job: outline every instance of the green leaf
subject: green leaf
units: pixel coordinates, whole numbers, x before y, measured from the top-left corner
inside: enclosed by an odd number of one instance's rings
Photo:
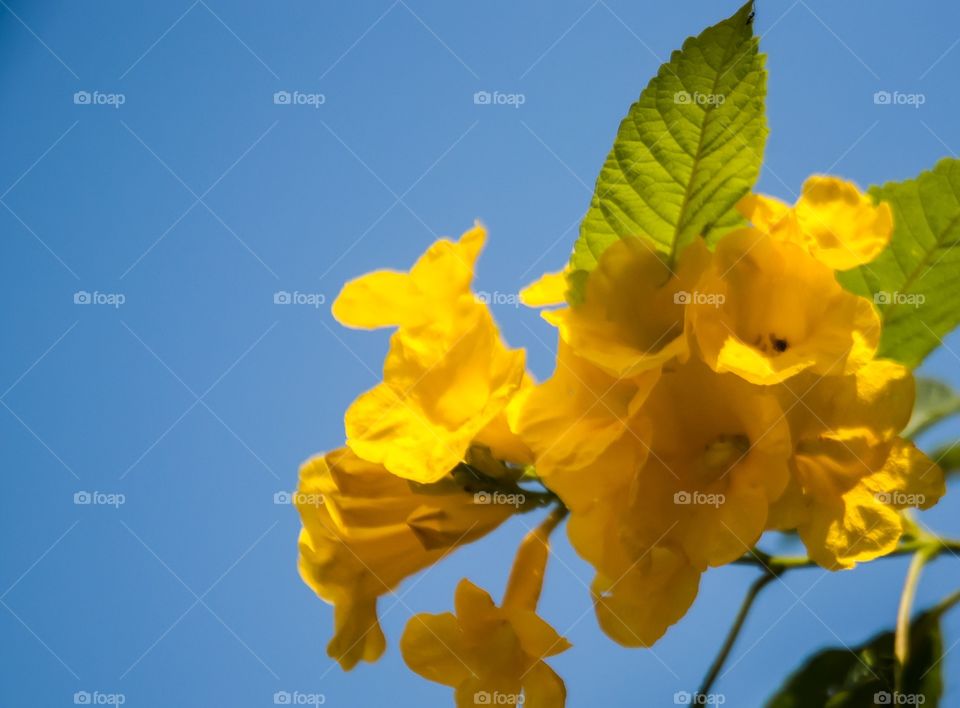
[[[661,67],[622,122],[611,151],[601,171],[571,259],[573,292],[581,288],[584,272],[594,269],[601,252],[620,237],[644,236],[672,263],[679,250],[699,236],[720,234],[742,222],[734,206],[751,189],[759,173],[767,131],[764,112],[766,75],[753,31],[753,0],[731,17],[689,39]]]
[[[817,653],[789,678],[783,687],[767,702],[767,708],[872,708],[876,705],[908,705],[887,699],[893,699],[895,660],[893,632],[885,632],[874,637],[860,647],[849,649],[832,648]],[[909,705],[921,703],[928,708],[936,708],[943,690],[943,683],[940,668],[943,651],[940,616],[951,605],[941,605],[918,616],[911,624],[909,656],[904,672],[900,701],[909,696],[914,699]]]
[[[939,380],[927,378],[916,378],[916,399],[912,416],[907,426],[903,432],[903,436],[913,439],[938,423],[951,416],[960,413],[960,394],[947,384]]]
[[[872,187],[870,193],[877,201],[888,201],[894,212],[894,231],[891,243],[875,261],[839,275],[840,282],[851,291],[872,298],[879,308],[884,323],[879,355],[897,360],[911,367],[916,367],[960,321],[960,304],[957,297],[957,283],[960,278],[960,249],[953,248],[960,243],[960,160],[946,157],[933,170],[922,173],[915,179]]]

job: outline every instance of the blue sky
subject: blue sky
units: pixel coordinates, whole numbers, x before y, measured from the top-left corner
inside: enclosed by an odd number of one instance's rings
[[[491,230],[476,289],[504,294],[563,263],[620,119],[660,64],[684,39],[735,10],[737,1],[636,3],[625,0],[458,3],[416,0],[357,2],[34,2],[0,1],[0,206],[3,342],[0,352],[0,430],[5,464],[0,569],[0,705],[73,705],[75,691],[121,694],[134,706],[270,706],[276,690],[324,695],[328,706],[452,705],[450,691],[407,672],[395,644],[411,612],[448,610],[456,582],[467,575],[499,596],[509,568],[509,552],[535,518],[510,523],[484,542],[464,549],[381,603],[390,649],[380,662],[345,675],[324,655],[332,614],[298,579],[295,569],[297,518],[292,508],[272,503],[275,492],[293,488],[301,460],[342,443],[342,411],[375,380],[389,335],[342,330],[327,306],[345,280],[377,267],[406,267],[439,235],[457,235],[481,217]],[[792,200],[807,174],[828,171],[868,184],[911,177],[959,147],[960,5],[942,0],[922,4],[761,0],[756,23],[768,58],[770,135],[760,189]],[[551,662],[567,681],[570,706],[670,705],[675,691],[695,688],[720,643],[753,571],[731,567],[707,573],[695,608],[651,651],[621,649],[596,629],[584,584],[592,574],[560,535],[540,609],[576,646]],[[798,572],[766,590],[719,685],[730,706],[758,706],[810,650],[859,642],[892,624],[906,562],[888,559],[850,573]],[[494,311],[512,345],[527,347],[531,369],[542,378],[551,372],[553,333],[534,313],[499,304]],[[923,578],[917,604],[930,604],[957,585],[957,560],[936,561]],[[923,520],[943,534],[960,534],[955,501],[949,498]],[[944,348],[923,368],[960,386],[956,354]],[[950,687],[945,705],[960,703],[960,648],[943,658]],[[274,305],[274,292],[322,294],[327,305]],[[477,90],[523,95],[520,105],[475,105]],[[923,105],[876,105],[876,91],[924,95]],[[77,492],[101,493],[122,504],[75,505]],[[960,611],[946,620],[946,646],[960,641]],[[954,423],[931,437],[930,444],[960,434]],[[290,105],[273,102],[277,91],[299,92]],[[81,290],[101,304],[76,305]]]

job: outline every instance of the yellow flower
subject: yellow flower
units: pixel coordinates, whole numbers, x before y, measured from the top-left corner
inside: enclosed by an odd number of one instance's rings
[[[524,384],[524,351],[506,349],[490,312],[469,290],[474,264],[486,234],[479,225],[463,235],[458,244],[443,240],[431,247],[408,274],[376,272],[349,283],[334,304],[333,312],[342,323],[365,327],[397,325],[385,363],[383,382],[357,399],[345,415],[348,446],[361,458],[379,463],[398,476],[424,483],[440,480],[462,460],[474,439],[485,434],[490,443],[519,456],[514,462],[523,464],[530,455],[514,440],[510,440],[507,407]]]
[[[581,357],[590,361],[616,377],[632,376],[659,367],[674,358],[685,358],[689,352],[685,330],[684,306],[707,255],[706,247],[699,241],[686,248],[676,274],[642,238],[626,238],[616,242],[604,251],[597,266],[587,278],[583,303],[544,313],[544,318],[559,328],[561,338]],[[556,295],[558,288],[552,276],[548,281],[535,284],[533,295],[527,294],[528,301],[542,302]]]
[[[648,647],[656,643],[669,627],[681,619],[692,604],[697,594],[701,571],[693,566],[682,550],[664,541],[641,548],[631,541],[629,527],[634,520],[630,512],[626,489],[593,502],[586,507],[572,512],[568,532],[572,544],[579,554],[595,567],[596,575],[591,587],[598,622],[605,633],[623,646]]]
[[[400,645],[404,659],[410,668],[425,678],[454,688],[457,707],[466,708],[481,704],[522,704],[528,708],[563,708],[566,694],[563,680],[542,660],[568,649],[570,644],[536,614],[547,557],[547,536],[559,517],[554,516],[538,529],[528,534],[521,545],[501,606],[497,607],[489,594],[466,579],[459,583],[455,596],[455,613],[421,614],[412,617],[406,627]]]
[[[517,425],[521,437],[534,452],[537,474],[550,489],[559,495],[569,509],[576,510],[622,486],[632,476],[632,466],[624,463],[624,456],[631,458],[633,466],[641,465],[646,456],[648,432],[640,414],[642,405],[659,376],[659,371],[648,371],[631,378],[618,380],[587,360],[577,356],[570,346],[561,341],[554,375],[530,392],[523,405]]]
[[[356,328],[371,329],[394,326],[412,328],[429,325],[435,328],[460,329],[457,319],[462,309],[470,310],[477,301],[471,291],[475,263],[486,240],[486,230],[478,222],[473,228],[464,233],[458,241],[442,239],[433,244],[418,260],[408,273],[385,270],[369,273],[346,284],[332,306],[332,314],[342,324]]]
[[[799,376],[782,387],[783,406],[791,408],[788,416],[794,440],[793,481],[772,511],[770,525],[778,529],[797,529],[812,559],[828,569],[846,568],[891,552],[897,545],[905,527],[899,510],[907,507],[930,508],[945,492],[943,471],[911,443],[896,435],[908,422],[914,401],[913,375],[904,367],[891,361],[875,360],[851,376],[818,378],[811,375]]]
[[[645,412],[652,422],[651,449],[645,465],[637,474],[629,495],[629,540],[640,553],[652,544],[668,541],[682,551],[695,567],[718,566],[735,560],[755,544],[765,528],[770,504],[782,494],[789,479],[788,460],[792,450],[789,429],[778,401],[768,388],[752,386],[736,376],[715,374],[700,361],[695,360],[664,372],[645,404]]]
[[[719,565],[737,559],[757,541],[766,526],[769,504],[781,494],[788,480],[789,431],[776,397],[766,388],[753,386],[733,375],[717,375],[697,359],[665,367],[662,374],[647,371],[645,382],[638,378],[617,380],[561,345],[556,374],[530,394],[520,420],[520,432],[536,454],[537,472],[572,512],[568,531],[575,550],[598,571],[592,587],[602,629],[618,642],[631,646],[650,646],[686,612],[695,597],[701,572],[709,565]]]
[[[475,540],[497,527],[514,509],[502,504],[474,504],[474,497],[450,481],[430,486],[429,493],[417,494],[415,485],[393,475],[381,466],[362,460],[346,448],[313,458],[302,466],[295,502],[304,525],[299,538],[299,570],[304,581],[324,600],[334,605],[334,635],[328,646],[328,654],[349,670],[360,660],[374,661],[384,652],[385,640],[377,618],[378,597],[391,592],[403,579],[440,560],[455,547]]]
[[[812,255],[834,270],[847,270],[871,261],[879,255],[889,243],[893,227],[892,211],[887,203],[874,204],[868,196],[861,193],[853,183],[827,176],[812,176],[805,182],[798,202],[792,208],[775,199],[760,195],[750,195],[740,202],[739,209],[757,228],[778,238],[795,242],[807,248]]]
[[[744,229],[727,235],[718,244],[713,258],[698,286],[699,299],[695,299],[689,308],[693,329],[704,360],[718,373],[732,372],[754,384],[775,384],[806,370],[820,374],[854,372],[873,357],[879,341],[880,321],[872,302],[843,290],[836,280],[833,271],[792,242],[777,240],[755,229]]]

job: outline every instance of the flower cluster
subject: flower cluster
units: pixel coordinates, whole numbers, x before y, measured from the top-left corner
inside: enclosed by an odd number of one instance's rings
[[[942,471],[911,444],[897,436],[910,418],[914,397],[913,376],[904,366],[875,357],[881,326],[872,302],[843,290],[834,272],[868,263],[887,246],[893,225],[888,205],[875,205],[852,184],[830,177],[811,177],[795,207],[755,194],[738,205],[750,225],[723,235],[711,251],[702,240],[687,246],[674,270],[641,238],[626,239],[609,246],[587,280],[582,302],[543,315],[560,330],[557,372],[529,396],[520,420],[520,435],[534,451],[538,474],[572,512],[569,529],[572,544],[598,571],[593,586],[599,623],[610,637],[628,646],[650,646],[685,613],[696,595],[700,576],[707,567],[730,563],[752,548],[765,530],[797,531],[813,561],[835,570],[891,552],[903,533],[902,506],[930,507],[945,492]],[[555,274],[527,289],[525,299],[536,306],[563,300]]]
[[[380,384],[357,399],[346,413],[346,447],[304,464],[297,501],[301,515],[300,568],[304,580],[335,608],[335,635],[328,650],[345,668],[378,658],[386,646],[375,611],[378,598],[458,546],[487,534],[513,514],[553,503],[555,511],[522,543],[502,604],[465,579],[455,593],[456,614],[416,615],[399,643],[407,664],[424,677],[453,687],[460,707],[497,693],[537,706],[563,705],[565,687],[543,660],[569,645],[535,614],[548,554],[548,535],[564,515],[573,548],[597,571],[592,587],[598,621],[609,637],[627,646],[650,646],[690,608],[704,570],[733,562],[752,549],[766,530],[797,532],[814,562],[838,570],[891,552],[904,532],[903,507],[930,507],[945,492],[942,471],[900,435],[913,409],[914,383],[908,368],[876,357],[881,324],[872,302],[842,289],[834,274],[871,262],[889,243],[892,213],[840,179],[813,176],[794,207],[757,194],[738,205],[748,224],[709,242],[699,238],[670,262],[641,235],[609,245],[568,306],[566,274],[549,274],[522,292],[524,303],[541,308],[560,338],[553,377],[536,385],[525,369],[524,351],[506,347],[487,306],[471,292],[474,266],[486,236],[479,225],[455,241],[438,240],[407,273],[380,270],[347,284],[332,308],[341,323],[360,328],[395,327]],[[515,492],[516,505],[482,503],[503,490]],[[547,489],[538,495],[527,490],[534,481]]]

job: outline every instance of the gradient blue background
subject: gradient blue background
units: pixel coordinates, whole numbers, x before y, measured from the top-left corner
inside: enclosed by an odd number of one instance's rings
[[[271,706],[275,690],[323,693],[328,706],[451,706],[451,691],[407,672],[395,644],[411,612],[448,610],[456,581],[467,574],[499,596],[516,542],[535,518],[519,519],[403,587],[380,604],[390,647],[380,663],[344,674],[324,655],[332,614],[299,580],[295,570],[297,515],[273,495],[293,487],[301,460],[342,443],[342,412],[355,395],[374,384],[389,334],[344,331],[324,308],[274,305],[275,290],[324,293],[329,304],[343,281],[376,267],[407,267],[437,235],[457,235],[480,216],[491,230],[476,289],[504,294],[563,263],[619,120],[659,65],[684,38],[734,11],[738,1],[458,2],[227,2],[223,0],[43,2],[0,1],[0,195],[2,342],[0,349],[0,432],[4,465],[0,570],[0,706],[72,706],[75,690],[123,693],[129,706]],[[960,6],[952,2],[762,1],[756,22],[768,57],[770,138],[760,188],[792,200],[808,173],[828,170],[865,184],[911,177],[959,145]],[[559,534],[541,610],[575,647],[551,662],[567,681],[570,707],[672,705],[674,692],[697,686],[755,571],[731,567],[707,573],[696,606],[652,651],[622,649],[598,632],[585,588],[592,574]],[[758,706],[811,650],[830,645],[855,644],[892,624],[906,561],[888,559],[850,573],[798,572],[766,590],[719,685],[730,706]],[[494,311],[512,345],[527,347],[531,367],[542,378],[550,373],[555,335],[535,315],[504,304]],[[943,558],[924,575],[917,605],[930,604],[959,584],[958,559]],[[922,519],[943,534],[960,534],[956,500],[950,498]],[[944,705],[960,705],[960,648],[943,658],[949,686]],[[956,354],[942,349],[924,368],[960,386]],[[874,105],[877,90],[925,94],[923,107]],[[74,505],[76,491],[123,493],[121,508]],[[325,94],[320,108],[273,104],[278,90]],[[474,105],[477,90],[524,94],[522,107]],[[78,290],[125,295],[123,307],[74,305]],[[73,104],[75,91],[124,94],[122,107]],[[960,641],[960,611],[946,621],[946,646]],[[960,434],[954,423],[932,437],[933,442]]]

